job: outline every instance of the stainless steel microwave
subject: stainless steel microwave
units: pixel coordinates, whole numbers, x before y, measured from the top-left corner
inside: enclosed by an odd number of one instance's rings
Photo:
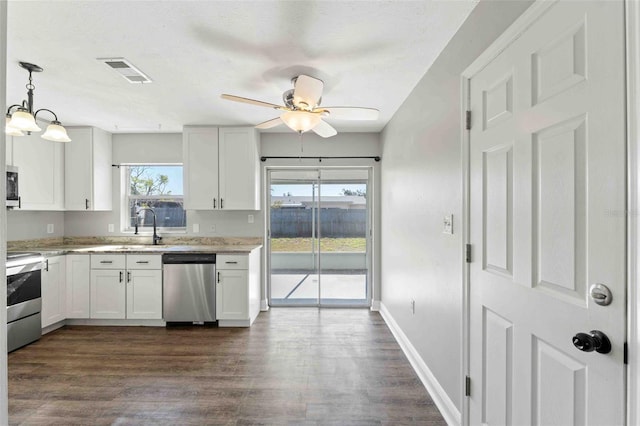
[[[9,208],[20,207],[19,182],[19,178],[18,167],[6,165],[6,207]]]

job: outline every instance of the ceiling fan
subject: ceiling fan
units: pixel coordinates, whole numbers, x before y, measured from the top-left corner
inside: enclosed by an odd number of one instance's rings
[[[276,109],[283,112],[279,117],[266,121],[255,126],[260,129],[267,129],[275,127],[284,123],[294,131],[301,133],[311,130],[320,136],[327,138],[337,134],[336,130],[322,118],[331,118],[347,120],[376,120],[379,114],[378,110],[373,108],[353,107],[320,107],[324,82],[320,80],[306,75],[300,75],[292,79],[294,89],[287,90],[283,94],[284,106],[237,96],[226,94],[220,95],[223,99]]]

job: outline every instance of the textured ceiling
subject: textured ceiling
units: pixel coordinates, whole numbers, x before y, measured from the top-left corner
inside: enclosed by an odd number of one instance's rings
[[[204,124],[229,125],[253,125],[277,116],[274,110],[222,100],[220,94],[227,93],[280,104],[283,91],[292,88],[290,78],[302,73],[322,79],[325,83],[322,106],[366,106],[380,109],[380,119],[374,123],[327,120],[340,131],[381,131],[477,3],[477,0],[403,1],[103,1],[8,1],[7,104],[20,103],[26,95],[27,72],[18,66],[19,61],[33,62],[44,68],[44,73],[34,74],[35,108],[51,108],[65,125],[93,125],[115,133],[146,132],[180,132],[183,125]],[[131,84],[95,58],[124,57],[152,79],[152,84]]]

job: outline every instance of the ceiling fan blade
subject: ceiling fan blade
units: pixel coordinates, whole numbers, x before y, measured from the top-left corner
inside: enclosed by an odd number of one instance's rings
[[[224,99],[244,103],[277,109],[281,109],[286,108],[279,105],[261,101],[251,99],[227,94],[222,94],[220,98]]]
[[[294,105],[303,109],[314,109],[319,103],[323,89],[323,81],[318,79],[304,75],[299,75],[295,82],[293,100]]]
[[[320,108],[330,114],[325,118],[332,118],[346,120],[377,120],[379,116],[379,110],[374,108],[352,107],[324,107]]]
[[[267,129],[275,127],[279,125],[284,124],[283,123],[280,117],[276,117],[278,118],[271,119],[261,123],[255,126],[255,128],[262,129]]]
[[[316,126],[312,128],[312,132],[313,131],[320,136],[324,138],[327,138],[336,135],[337,133],[336,129],[326,122],[322,120],[316,125]]]

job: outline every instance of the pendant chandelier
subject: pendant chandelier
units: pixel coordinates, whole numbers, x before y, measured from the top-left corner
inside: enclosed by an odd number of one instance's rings
[[[45,112],[52,114],[54,118],[47,127],[46,131],[42,134],[42,138],[50,141],[59,142],[70,142],[71,140],[68,136],[66,130],[61,124],[54,112],[48,109],[39,109],[33,112],[33,97],[35,87],[32,82],[32,72],[42,72],[43,70],[40,66],[25,62],[19,62],[20,66],[29,72],[29,81],[26,86],[27,90],[27,100],[23,100],[21,104],[16,104],[12,105],[7,109],[5,125],[5,134],[12,136],[24,136],[26,132],[38,132],[42,130],[37,124],[36,121],[38,114]]]

